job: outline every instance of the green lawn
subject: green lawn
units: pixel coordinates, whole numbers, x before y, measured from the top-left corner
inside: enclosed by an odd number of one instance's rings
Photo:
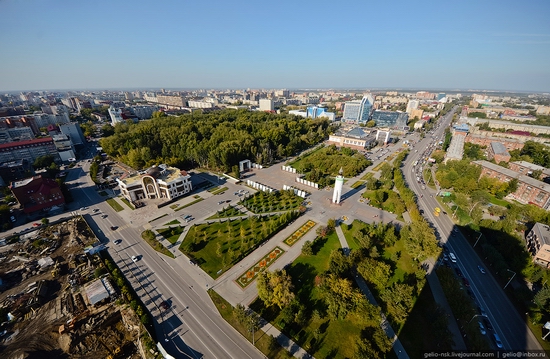
[[[126,198],[122,197],[119,199],[126,204],[130,209],[135,210],[135,208]]]
[[[124,210],[124,209],[114,198],[110,198],[106,200],[109,205],[117,212]]]
[[[330,320],[327,315],[322,315],[318,318],[309,317],[303,326],[292,325],[281,328],[282,318],[281,312],[272,308],[265,308],[258,298],[251,306],[255,310],[260,312],[262,316],[288,335],[311,354],[318,358],[350,358],[354,356],[355,340],[360,337],[367,323],[365,318],[360,318],[352,315],[343,320]],[[296,295],[309,313],[315,309],[323,313],[324,304],[321,304],[321,296],[319,290],[315,285],[315,277],[328,269],[328,261],[331,251],[341,247],[335,232],[324,239],[319,240],[316,244],[318,252],[314,255],[308,256],[300,255],[287,270],[293,281]],[[378,326],[378,320],[368,322],[368,326]]]
[[[235,329],[248,340],[252,342],[251,337],[251,333],[238,321],[233,313],[233,307],[214,290],[209,290],[208,293],[219,312],[222,317]],[[270,342],[269,337],[261,330],[255,333],[255,345],[267,358],[276,359],[288,359],[293,358],[291,354],[282,347],[278,345],[271,349],[269,343]]]
[[[228,191],[228,187],[222,187],[224,188],[219,188],[213,191],[211,190],[208,191],[210,192],[214,195],[221,194],[221,193],[226,191],[227,189]]]
[[[160,234],[167,240],[172,244],[175,244],[179,238],[180,235],[182,234],[185,227],[179,226],[175,226],[177,227],[172,227],[156,230]]]
[[[173,220],[165,224],[164,225],[164,226],[168,226],[176,224],[180,224],[180,221],[176,219]]]
[[[492,196],[489,202],[493,204],[508,208],[508,206],[511,204],[505,200],[496,198],[497,197]]]
[[[154,221],[164,217],[167,216],[168,216],[168,214],[164,214],[151,220],[148,222],[150,223]]]
[[[363,176],[362,175],[361,180],[365,180],[365,181],[374,175],[373,174],[372,172],[368,172]]]
[[[180,206],[173,211],[179,211],[183,209],[199,202],[203,200],[202,196],[201,198],[200,196],[199,198],[187,204]]]
[[[272,193],[268,193],[261,191],[255,192],[255,194],[241,202],[247,209],[254,213],[266,213],[280,211],[287,211],[296,209],[300,206],[304,199],[294,194],[294,191],[280,191]]]
[[[288,212],[283,214],[263,217],[251,217],[244,219],[237,219],[232,221],[226,220],[222,222],[206,223],[194,225],[190,228],[179,249],[188,256],[194,259],[212,278],[216,278],[252,251],[261,243],[286,225],[298,215],[296,212]]]
[[[352,188],[354,189],[364,185],[365,183],[365,181],[360,180],[358,181],[357,181],[351,185],[351,189]]]
[[[218,210],[217,213],[207,218],[208,219],[216,219],[221,218],[236,217],[245,215],[243,212],[234,207],[230,205],[226,208],[221,209],[223,210]]]
[[[171,258],[175,258],[174,254],[167,249],[164,245],[155,239],[150,239],[142,233],[142,237],[152,248],[158,252],[170,257]]]

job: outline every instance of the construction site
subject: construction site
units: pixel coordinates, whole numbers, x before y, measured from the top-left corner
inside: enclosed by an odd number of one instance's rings
[[[104,248],[83,218],[79,216],[48,225],[40,225],[22,234],[6,239],[6,245],[0,247],[0,357],[8,359],[39,358],[153,358],[158,355],[154,350],[144,348],[140,339],[144,331],[140,320],[131,307],[126,304],[98,253]]]

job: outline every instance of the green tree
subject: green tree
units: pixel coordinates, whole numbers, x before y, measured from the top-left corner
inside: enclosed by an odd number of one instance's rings
[[[309,241],[305,241],[302,247],[302,254],[308,256],[313,254],[313,242]]]
[[[263,302],[267,306],[277,305],[281,309],[291,303],[294,299],[293,287],[290,276],[286,272],[285,270],[278,270],[271,272],[266,270],[258,275],[257,283],[258,295]]]

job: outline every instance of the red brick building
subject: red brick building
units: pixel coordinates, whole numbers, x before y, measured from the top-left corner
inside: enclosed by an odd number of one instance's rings
[[[481,176],[486,176],[491,178],[495,178],[503,182],[507,182],[513,179],[518,179],[518,188],[515,192],[508,195],[509,198],[525,204],[534,204],[546,210],[550,209],[550,184],[545,183],[507,168],[503,167],[487,161],[473,161],[473,163],[481,166],[482,168]]]
[[[44,178],[40,175],[15,182],[12,182],[10,188],[14,196],[17,200],[26,214],[28,214],[43,210],[46,210],[52,207],[64,205],[65,200],[59,185],[52,179]]]
[[[499,142],[491,142],[490,146],[488,146],[487,151],[487,157],[490,161],[494,159],[496,163],[499,163],[503,161],[505,162],[509,162],[511,158],[510,154],[508,152],[503,144]]]

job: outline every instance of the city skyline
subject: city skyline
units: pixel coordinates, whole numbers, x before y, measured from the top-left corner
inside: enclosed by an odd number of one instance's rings
[[[218,1],[190,4],[167,1],[160,5],[142,1],[77,3],[0,0],[0,40],[7,52],[0,67],[0,91],[88,89],[204,88],[227,89],[243,88],[344,89],[385,88],[420,89],[457,89],[536,92],[550,92],[550,69],[546,64],[550,54],[550,24],[544,19],[550,11],[550,2],[532,0],[520,8],[517,2],[499,1],[448,3],[414,2],[397,1],[391,4],[335,3],[325,1],[294,3],[286,0],[260,6],[246,0],[229,3]]]

